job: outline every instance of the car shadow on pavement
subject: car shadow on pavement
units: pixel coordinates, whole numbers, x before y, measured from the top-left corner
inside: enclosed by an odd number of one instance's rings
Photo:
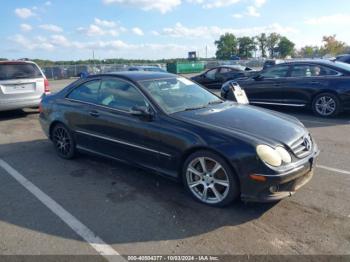
[[[28,142],[0,145],[0,158],[2,158],[84,224],[109,244],[127,243],[182,239],[205,234],[223,227],[236,227],[258,218],[271,209],[276,204],[245,203],[238,201],[225,208],[215,208],[206,206],[192,199],[185,191],[182,184],[144,170],[103,158],[81,154],[74,160],[69,161],[60,159],[55,153],[51,143],[45,140],[37,140]],[[24,217],[30,218],[32,214],[21,214],[10,212],[3,213],[0,209],[0,220],[21,227],[51,235],[55,235],[65,238],[73,238],[63,230],[55,229],[44,220],[46,216],[41,217],[34,223],[29,223]],[[29,201],[29,208],[27,203],[25,207],[35,213],[38,205],[43,206],[39,201]],[[6,183],[16,183],[14,179],[6,178],[13,182],[0,183],[0,192],[6,190]],[[21,198],[21,194],[28,194],[23,187],[23,191],[12,192]],[[22,210],[16,205],[22,205],[17,201],[15,205],[10,207],[14,210]],[[5,174],[1,167],[0,174]]]
[[[21,110],[23,109],[19,109],[17,110],[13,110],[0,112],[0,121],[7,120],[11,120],[19,118],[24,118],[28,116],[38,114],[38,109],[27,109]]]

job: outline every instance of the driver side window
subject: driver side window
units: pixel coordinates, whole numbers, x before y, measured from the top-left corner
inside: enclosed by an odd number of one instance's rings
[[[264,72],[261,75],[265,78],[280,78],[287,77],[288,72],[289,70],[289,66],[275,66],[268,69]]]
[[[211,80],[215,80],[216,78],[216,74],[218,70],[217,69],[213,69],[209,71],[206,73],[206,78]]]
[[[127,82],[120,80],[112,79],[102,80],[100,91],[99,100],[98,104],[112,108],[124,111],[131,111],[133,107],[138,106],[147,106],[147,102],[145,100],[143,96],[137,88],[131,84]]]

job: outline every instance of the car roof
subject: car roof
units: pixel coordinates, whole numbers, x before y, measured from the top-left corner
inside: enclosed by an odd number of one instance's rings
[[[154,80],[155,79],[167,79],[177,77],[179,76],[174,74],[169,73],[155,72],[135,71],[123,71],[121,72],[114,72],[106,74],[100,74],[92,75],[88,76],[88,78],[92,78],[104,76],[119,77],[129,80],[134,81]]]
[[[231,68],[244,67],[247,67],[239,64],[236,65],[221,65],[216,68],[220,68],[225,67]]]
[[[141,68],[139,69],[148,68],[160,68],[157,66],[131,66],[128,68]]]
[[[35,64],[35,63],[31,61],[15,60],[3,60],[5,61],[0,61],[0,64]]]
[[[301,60],[292,60],[286,61],[280,64],[278,64],[279,66],[282,65],[299,64],[315,64],[329,66],[336,66],[336,64],[332,61],[324,59],[305,59]]]
[[[209,69],[209,70],[216,69],[225,68],[240,69],[240,67],[245,67],[247,66],[243,66],[238,64],[239,65],[220,65]]]

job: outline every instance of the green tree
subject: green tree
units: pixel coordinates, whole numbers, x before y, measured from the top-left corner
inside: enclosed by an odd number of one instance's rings
[[[251,58],[252,56],[252,52],[256,50],[256,46],[255,39],[250,37],[240,37],[242,38],[238,38],[239,56],[243,57],[244,58]]]
[[[267,41],[268,41],[267,37],[265,33],[264,33],[260,34],[260,35],[256,37],[257,43],[259,47],[259,51],[260,50],[263,58],[267,57]]]
[[[237,54],[237,47],[238,43],[237,39],[234,34],[229,33],[225,33],[227,34],[221,35],[219,40],[215,41],[215,45],[217,46],[216,57],[218,59],[227,60],[225,59],[230,59],[231,56]]]
[[[293,54],[294,50],[295,44],[286,37],[282,36],[284,37],[281,37],[279,42],[278,45],[277,50],[282,58],[284,58],[288,56]]]
[[[312,58],[321,56],[321,51],[319,47],[317,46],[304,46],[306,47],[302,47],[299,52],[299,55],[304,58]]]
[[[273,58],[275,57],[276,49],[279,43],[281,36],[279,34],[275,33],[271,33],[267,38],[267,48],[269,52],[270,57]]]
[[[336,35],[332,35],[330,36],[324,36],[323,39],[324,44],[323,48],[324,54],[338,55],[344,52],[346,48],[346,44],[344,42],[336,40]]]

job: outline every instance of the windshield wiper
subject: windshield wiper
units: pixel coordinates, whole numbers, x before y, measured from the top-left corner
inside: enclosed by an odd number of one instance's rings
[[[204,105],[205,106],[201,106],[195,107],[187,108],[183,111],[190,111],[202,109],[208,107]]]
[[[220,104],[224,102],[221,100],[214,100],[216,101],[212,101],[207,104],[209,105]]]

